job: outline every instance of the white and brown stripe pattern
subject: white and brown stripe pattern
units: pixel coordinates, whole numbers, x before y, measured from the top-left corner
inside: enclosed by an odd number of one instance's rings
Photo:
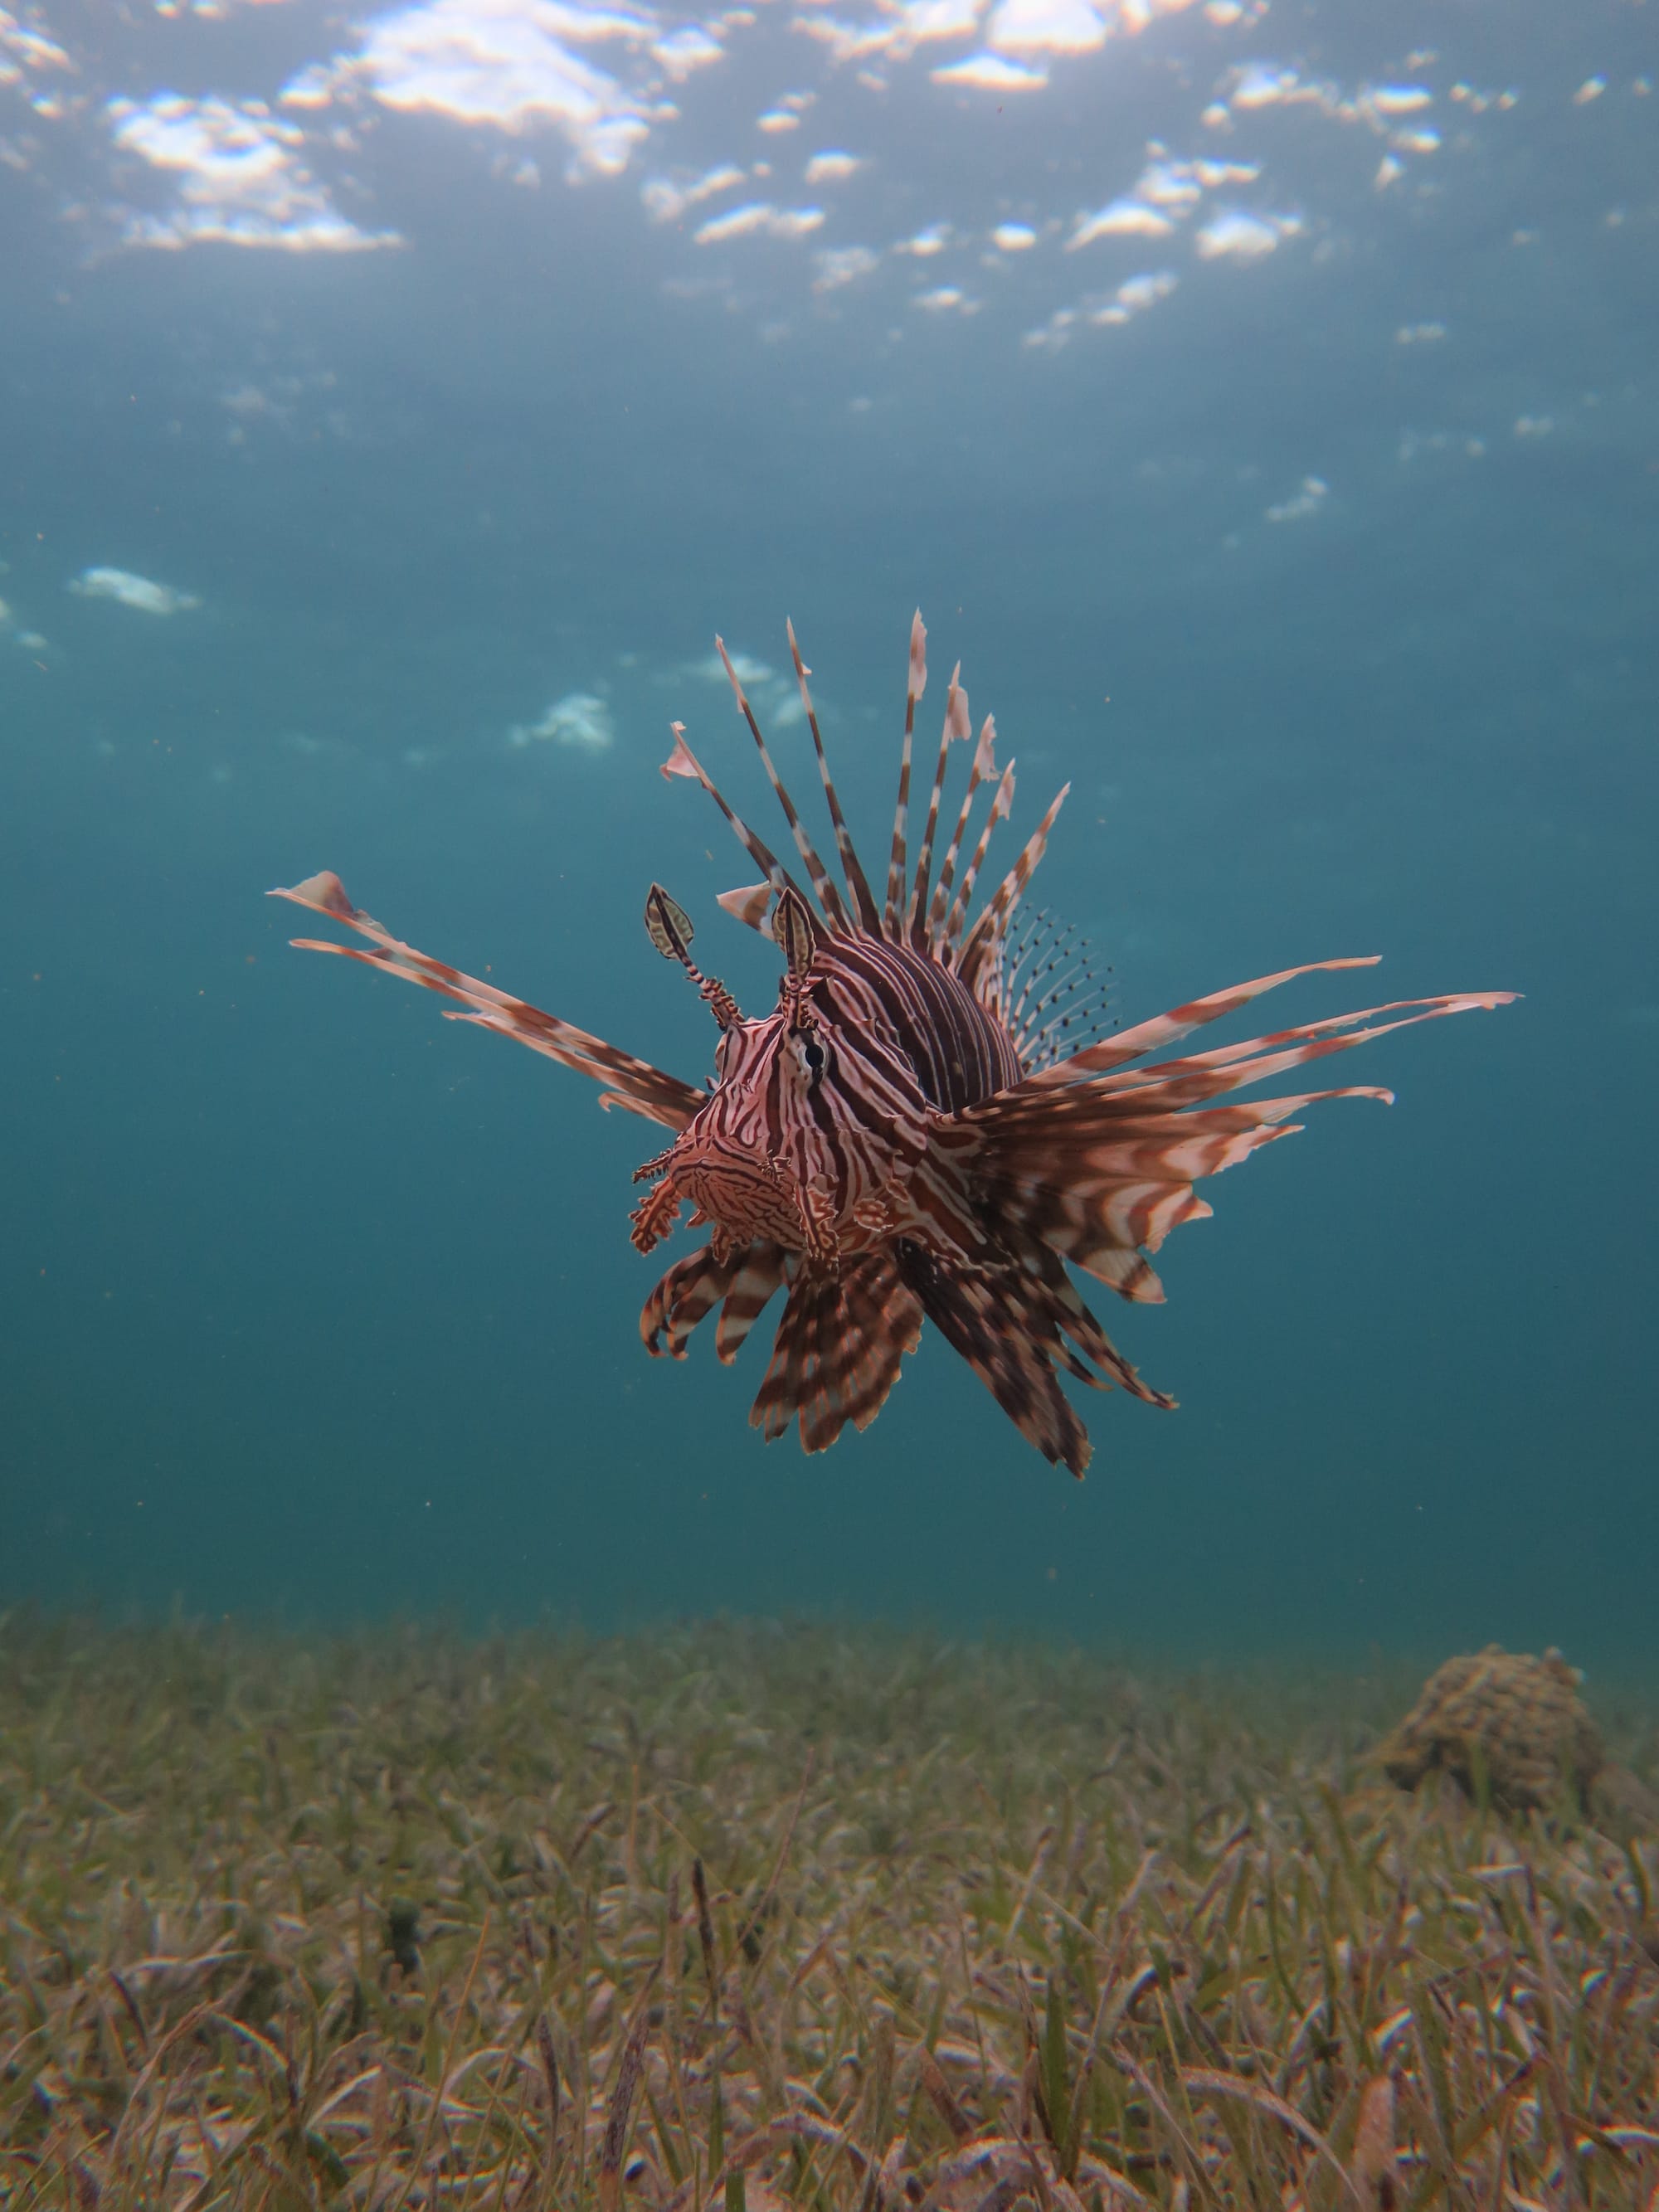
[[[685,967],[720,1023],[714,1084],[706,1092],[403,944],[356,907],[328,872],[277,894],[345,925],[374,949],[295,939],[392,972],[459,1003],[464,1018],[511,1036],[605,1085],[605,1097],[675,1132],[673,1143],[638,1175],[652,1186],[635,1215],[635,1243],[647,1251],[669,1232],[685,1203],[711,1235],[663,1276],[640,1316],[647,1350],[679,1359],[698,1324],[717,1309],[716,1355],[729,1363],[779,1290],[786,1299],[750,1421],[769,1439],[795,1423],[809,1452],[873,1419],[930,1319],[1043,1455],[1082,1474],[1091,1446],[1063,1377],[1170,1407],[1116,1351],[1078,1292],[1068,1262],[1133,1303],[1164,1297],[1149,1259],[1175,1227],[1210,1212],[1194,1186],[1300,1127],[1295,1117],[1323,1098],[1392,1096],[1369,1085],[1310,1091],[1248,1104],[1212,1103],[1232,1091],[1422,1021],[1507,1002],[1511,993],[1464,994],[1384,1005],[1146,1066],[1146,1058],[1298,975],[1371,962],[1330,960],[1256,979],[1073,1050],[1065,1030],[1098,1005],[1093,971],[1045,924],[1026,942],[1009,930],[1066,794],[1061,791],[976,919],[971,902],[994,830],[1012,806],[1012,765],[997,771],[993,722],[983,724],[937,882],[929,882],[952,749],[969,736],[967,698],[953,672],[914,878],[906,850],[915,714],[927,684],[926,638],[919,614],[912,625],[902,756],[884,903],[879,908],[847,830],[792,625],[787,635],[846,888],[834,883],[782,781],[732,662],[716,645],[817,902],[813,903],[705,773],[678,724],[665,773],[696,781],[714,799],[765,880],[720,899],[738,919],[776,936],[787,957],[776,1012],[750,1021],[690,960],[690,920],[653,885],[647,920],[657,949]],[[990,808],[957,879],[980,791],[990,787]]]

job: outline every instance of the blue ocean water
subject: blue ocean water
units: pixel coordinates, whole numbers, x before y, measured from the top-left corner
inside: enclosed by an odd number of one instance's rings
[[[1656,65],[1646,10],[1626,5],[1130,5],[1130,0],[778,0],[692,19],[639,0],[417,0],[405,8],[42,3],[0,9],[0,1599],[337,1622],[406,1608],[478,1620],[830,1610],[1213,1656],[1559,1643],[1589,1661],[1648,1660],[1659,1522],[1651,1419],[1657,982]],[[1317,1108],[1305,1133],[1206,1188],[1217,1214],[1164,1249],[1167,1307],[1097,1310],[1179,1413],[1095,1397],[1087,1482],[1048,1468],[932,1335],[872,1431],[813,1459],[747,1426],[764,1328],[734,1370],[646,1358],[635,1316],[661,1265],[629,1248],[630,1172],[658,1139],[573,1074],[443,1020],[435,999],[286,948],[301,915],[261,894],[326,866],[398,934],[697,1080],[714,1032],[640,921],[654,878],[694,915],[700,952],[753,1012],[771,1002],[777,957],[713,904],[754,871],[696,789],[658,777],[672,718],[769,840],[782,834],[709,647],[725,635],[804,793],[811,755],[788,711],[784,617],[798,624],[855,831],[878,866],[890,816],[911,608],[932,635],[926,756],[951,663],[1020,767],[1017,835],[1072,781],[1040,891],[1103,948],[1123,1021],[1293,962],[1379,951],[1379,976],[1307,978],[1228,1037],[1385,997],[1507,987],[1522,1004],[1398,1034],[1340,1066],[1400,1099]]]

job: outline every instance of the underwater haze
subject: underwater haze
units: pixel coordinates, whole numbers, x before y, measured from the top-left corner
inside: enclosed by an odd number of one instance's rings
[[[763,0],[697,16],[635,0],[427,0],[346,12],[304,0],[11,0],[0,9],[0,1601],[339,1623],[398,1611],[605,1626],[674,1614],[836,1613],[1212,1658],[1516,1646],[1650,1668],[1659,1515],[1653,1412],[1659,899],[1655,590],[1659,490],[1659,56],[1652,5],[1229,0]],[[730,1370],[699,1336],[683,1364],[646,1358],[636,1316],[663,1264],[630,1247],[631,1172],[661,1139],[578,1076],[443,1018],[438,1000],[288,949],[302,916],[262,894],[327,867],[395,933],[698,1083],[715,1032],[640,919],[656,878],[696,921],[698,956],[753,1012],[773,1003],[779,955],[714,905],[754,871],[700,792],[659,776],[672,719],[769,842],[784,834],[711,645],[724,635],[798,793],[816,783],[783,635],[793,617],[866,860],[885,856],[914,606],[931,634],[924,765],[952,664],[1021,775],[1005,866],[1061,782],[1073,784],[1034,894],[1093,940],[1125,1026],[1251,975],[1338,955],[1384,954],[1376,975],[1306,977],[1225,1039],[1388,998],[1515,989],[1521,1002],[1368,1044],[1334,1079],[1392,1086],[1399,1103],[1322,1106],[1304,1133],[1205,1188],[1216,1213],[1164,1249],[1165,1306],[1091,1302],[1173,1414],[1113,1393],[1085,1404],[1096,1454],[1085,1483],[1044,1462],[931,1331],[874,1426],[813,1458],[749,1426],[767,1326]]]

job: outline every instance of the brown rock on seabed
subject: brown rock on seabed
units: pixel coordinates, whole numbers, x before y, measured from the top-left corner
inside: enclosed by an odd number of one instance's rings
[[[1434,1771],[1447,1772],[1473,1797],[1482,1777],[1493,1803],[1510,1810],[1544,1809],[1568,1793],[1583,1802],[1606,1759],[1600,1735],[1579,1695],[1581,1677],[1554,1649],[1543,1655],[1510,1654],[1493,1644],[1477,1655],[1452,1657],[1434,1672],[1413,1709],[1379,1747],[1379,1761],[1391,1781],[1409,1790]]]
[[[1579,1693],[1582,1676],[1553,1648],[1543,1655],[1510,1654],[1494,1644],[1478,1654],[1449,1659],[1430,1678],[1415,1705],[1378,1747],[1377,1759],[1391,1782],[1412,1790],[1431,1773],[1446,1772],[1473,1798],[1483,1784],[1495,1807],[1508,1812],[1544,1811],[1567,1797],[1587,1808],[1609,1782],[1616,1798],[1622,1771],[1609,1767],[1600,1733]]]

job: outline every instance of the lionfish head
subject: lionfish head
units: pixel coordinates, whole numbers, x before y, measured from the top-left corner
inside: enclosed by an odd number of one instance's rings
[[[853,1039],[840,1034],[813,993],[821,933],[806,903],[789,887],[778,898],[771,930],[786,957],[777,1011],[761,1019],[744,1019],[721,987],[703,978],[690,959],[690,925],[681,909],[653,884],[646,909],[653,943],[694,976],[720,1023],[714,1079],[706,1101],[672,1146],[636,1172],[656,1185],[635,1214],[634,1242],[649,1250],[671,1229],[683,1201],[690,1201],[722,1246],[733,1249],[760,1237],[830,1263],[891,1224],[882,1195],[897,1165],[897,1147],[860,1126],[854,1097],[869,1097],[872,1072]]]

